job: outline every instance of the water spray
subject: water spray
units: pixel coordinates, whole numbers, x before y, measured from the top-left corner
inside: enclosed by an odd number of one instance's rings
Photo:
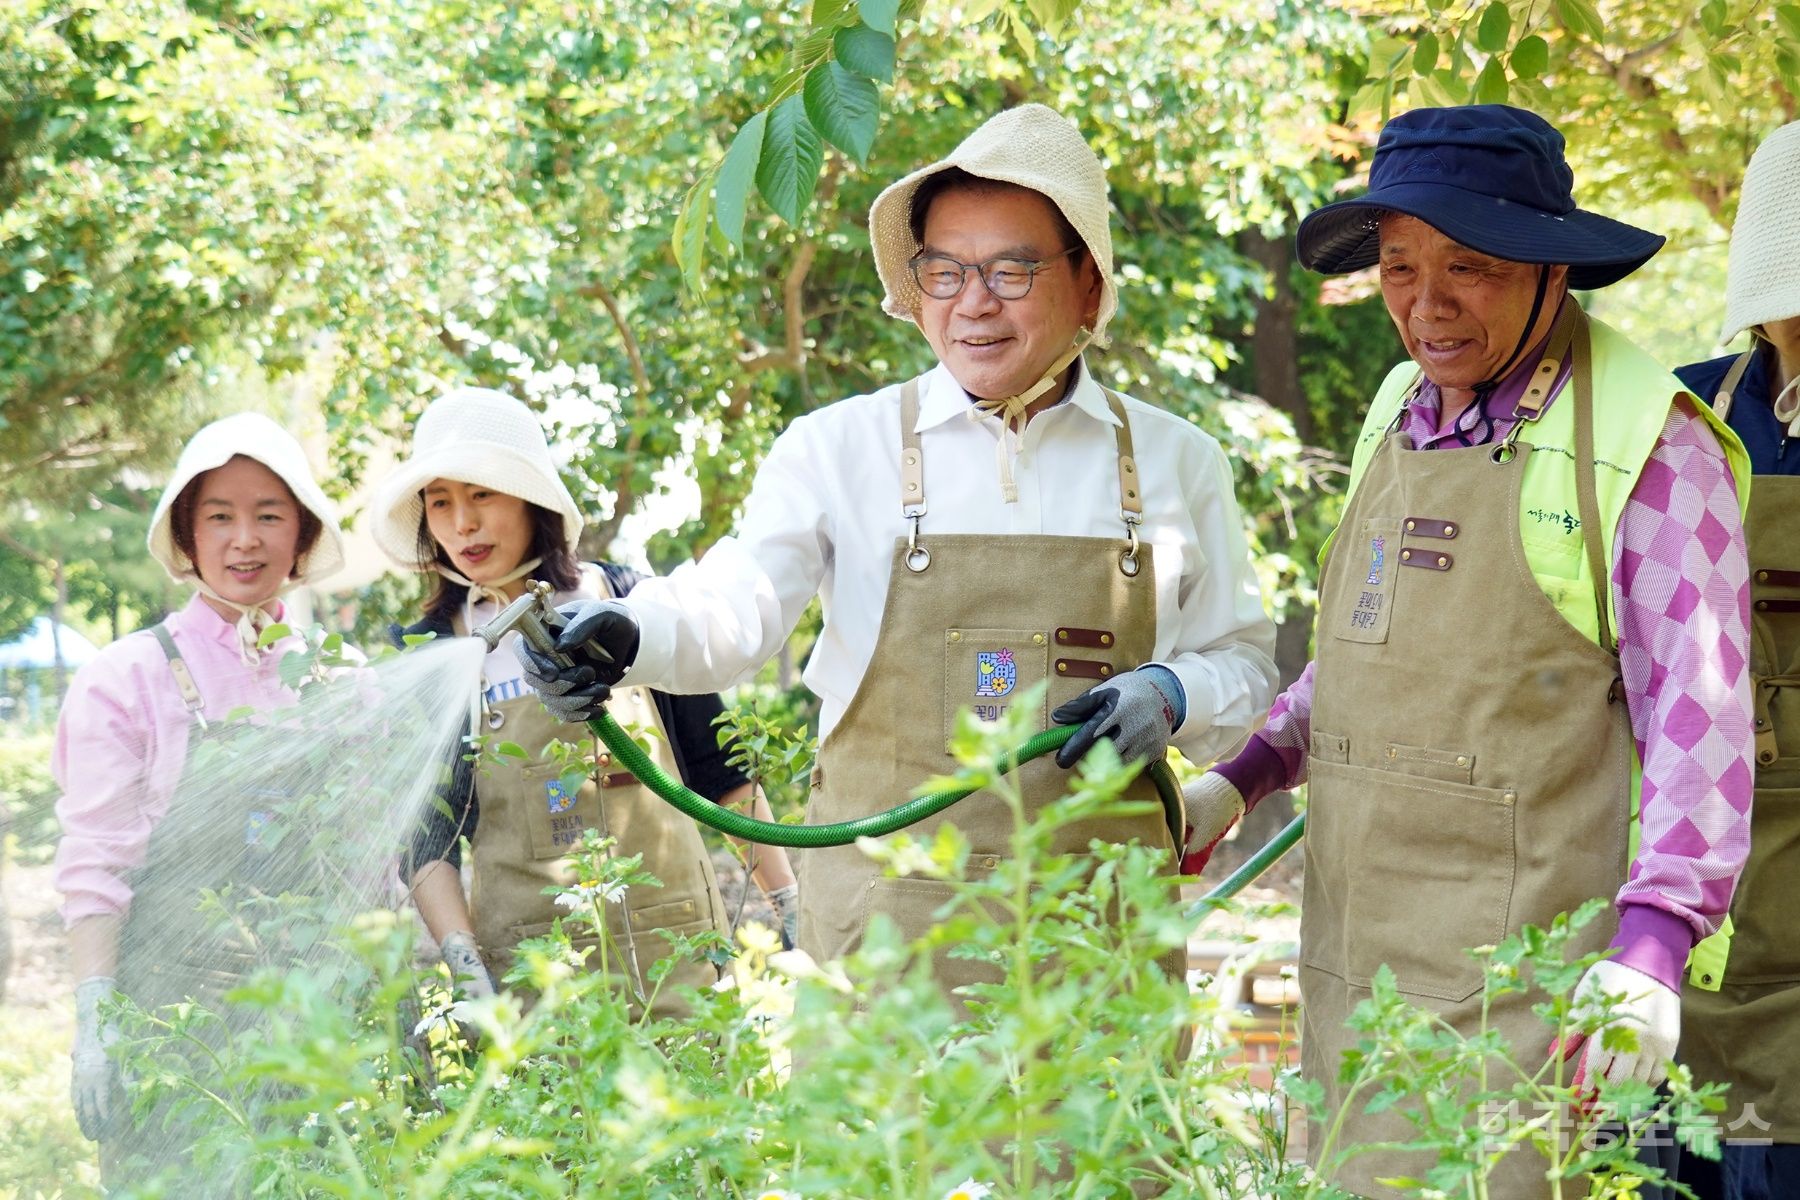
[[[692,819],[738,839],[793,848],[811,848],[846,845],[860,838],[885,836],[937,814],[982,789],[975,787],[947,789],[909,800],[881,813],[850,821],[816,825],[779,823],[760,820],[723,807],[688,789],[662,771],[605,710],[586,724],[611,752],[615,761],[647,786],[657,796]],[[492,651],[507,631],[517,630],[535,649],[566,664],[572,660],[557,650],[554,632],[567,624],[551,603],[552,587],[542,581],[530,581],[523,594],[475,632]],[[1004,757],[999,765],[1003,773],[1061,747],[1079,729],[1078,725],[1056,726],[1039,733]],[[1184,813],[1178,783],[1166,762],[1154,762],[1147,769],[1173,828],[1180,828]]]

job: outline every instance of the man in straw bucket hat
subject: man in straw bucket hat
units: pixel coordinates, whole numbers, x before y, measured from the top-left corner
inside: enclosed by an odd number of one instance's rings
[[[1800,1022],[1800,936],[1792,917],[1800,868],[1800,531],[1800,323],[1800,122],[1775,130],[1750,159],[1731,236],[1724,341],[1752,332],[1749,350],[1681,368],[1676,374],[1740,435],[1757,478],[1745,524],[1752,570],[1751,672],[1755,687],[1756,783],[1749,856],[1726,927],[1696,948],[1686,979],[1680,1056],[1700,1082],[1729,1082],[1724,1156],[1718,1165],[1684,1155],[1681,1177],[1706,1200],[1773,1200],[1800,1187]]]
[[[1263,611],[1221,447],[1186,421],[1100,385],[1081,360],[1085,346],[1102,343],[1116,306],[1105,172],[1076,129],[1051,109],[1029,104],[992,117],[949,155],[888,187],[871,207],[870,234],[888,312],[916,324],[939,361],[924,374],[799,418],[777,439],[753,486],[739,535],[621,602],[581,605],[561,641],[574,651],[596,639],[617,665],[586,661],[566,672],[540,660],[530,673],[556,711],[573,720],[622,681],[699,691],[744,679],[778,650],[815,593],[823,599],[824,628],[804,678],[822,700],[821,738],[808,815],[816,823],[864,816],[899,804],[921,780],[954,768],[945,744],[959,709],[995,716],[1034,685],[1049,682],[1033,722],[1082,725],[1056,759],[1031,762],[1019,774],[1031,810],[1064,793],[1069,769],[1099,737],[1111,738],[1126,760],[1162,759],[1171,744],[1206,762],[1241,740],[1273,689],[1273,629]],[[870,913],[885,912],[909,937],[924,934],[951,895],[946,884],[889,878],[854,846],[808,851],[802,861],[801,946],[823,961],[856,948]],[[1009,850],[1013,819],[992,793],[974,796],[914,832],[929,839],[939,822],[953,822],[970,842],[974,863],[996,864]],[[1160,811],[1062,831],[1054,852],[1081,852],[1094,835],[1172,850],[1180,837]],[[941,953],[935,965],[945,988],[991,977],[985,965]],[[1155,799],[1143,777],[1131,794]]]
[[[1748,473],[1739,441],[1669,373],[1607,325],[1586,316],[1571,291],[1602,288],[1630,274],[1662,245],[1660,237],[1576,207],[1560,134],[1536,115],[1503,105],[1412,110],[1382,129],[1365,195],[1316,210],[1299,227],[1300,260],[1321,273],[1378,266],[1383,297],[1408,355],[1379,388],[1354,451],[1348,501],[1323,561],[1316,658],[1241,754],[1201,778],[1214,815],[1195,835],[1215,836],[1266,793],[1310,782],[1301,953],[1303,1072],[1323,1088],[1327,1120],[1346,1102],[1339,1061],[1358,1039],[1346,1022],[1385,963],[1403,996],[1470,1035],[1487,1020],[1527,1071],[1542,1062],[1551,1032],[1530,1009],[1543,996],[1526,990],[1482,1003],[1482,965],[1466,953],[1604,896],[1616,903],[1576,937],[1576,952],[1615,950],[1578,984],[1637,1033],[1635,1050],[1605,1048],[1598,1037],[1562,1049],[1582,1078],[1660,1080],[1677,1043],[1681,968],[1695,942],[1719,926],[1747,849],[1751,751],[1742,505]],[[1338,1184],[1366,1195],[1393,1195],[1377,1179],[1425,1173],[1422,1157],[1375,1151],[1332,1170]],[[1544,1157],[1530,1147],[1504,1155],[1495,1196],[1548,1196]],[[1409,1139],[1410,1125],[1397,1110],[1371,1116],[1353,1101],[1338,1148]]]
[[[292,635],[261,644],[263,631],[285,618],[281,595],[338,571],[345,559],[335,512],[315,480],[300,443],[268,417],[244,412],[206,424],[186,443],[154,512],[147,540],[150,556],[195,593],[186,605],[153,626],[113,642],[77,673],[61,708],[52,759],[61,831],[52,880],[63,896],[76,991],[77,1028],[72,1057],[72,1098],[82,1132],[101,1144],[102,1176],[110,1188],[147,1178],[143,1164],[192,1141],[196,1131],[166,1104],[133,1114],[113,1058],[120,1034],[105,1009],[119,992],[146,1012],[190,998],[214,1006],[257,965],[253,939],[239,940],[235,903],[296,888],[304,864],[265,831],[281,820],[281,800],[263,785],[220,787],[215,772],[194,771],[204,741],[234,736],[231,714],[245,709],[263,716],[294,705],[297,694],[281,680],[280,659],[305,644]],[[227,899],[203,905],[209,891]]]
[[[483,660],[480,734],[520,745],[525,756],[502,759],[478,773],[458,761],[442,809],[430,811],[413,843],[408,875],[417,907],[466,994],[486,996],[513,965],[518,944],[545,931],[563,911],[545,888],[579,883],[573,856],[589,827],[616,839],[618,855],[637,855],[662,886],[634,888],[606,908],[632,1002],[664,1016],[685,1006],[677,986],[708,987],[718,980],[714,964],[698,958],[678,962],[660,990],[650,968],[672,951],[668,935],[731,934],[731,922],[697,825],[657,798],[630,773],[616,768],[585,730],[555,721],[524,683],[511,646],[502,644]],[[580,563],[575,554],[583,516],[559,476],[536,416],[519,400],[489,389],[466,387],[435,399],[417,424],[411,456],[384,479],[372,503],[375,540],[397,564],[437,576],[437,586],[408,635],[468,636],[537,579],[551,584],[560,603],[625,596],[640,580],[631,569],[615,563]],[[714,725],[723,708],[716,694],[668,695],[630,687],[614,696],[614,712],[626,726],[644,735],[661,768],[716,803],[737,806],[754,799],[751,784],[729,762]],[[750,871],[780,911],[796,911],[794,879],[782,849],[755,847]],[[563,742],[595,755],[595,767],[578,787],[566,781],[558,751]],[[473,854],[473,896],[465,901],[459,871],[465,836]],[[758,815],[768,818],[767,800],[754,796]]]

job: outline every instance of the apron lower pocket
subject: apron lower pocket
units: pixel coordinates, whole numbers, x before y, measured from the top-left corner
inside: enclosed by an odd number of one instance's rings
[[[1800,938],[1795,935],[1792,916],[1794,891],[1800,879],[1800,788],[1758,787],[1754,793],[1750,857],[1732,902],[1733,933],[1725,969],[1727,981],[1733,984],[1768,984],[1800,982]]]
[[[957,894],[954,885],[943,881],[914,878],[878,878],[871,880],[864,894],[861,925],[864,931],[878,912],[892,922],[905,942],[910,943],[925,936],[934,926],[970,918],[969,908],[952,904]],[[950,955],[955,940],[945,940],[931,949],[932,975],[945,990],[970,983],[997,983],[1004,977],[1000,966],[973,958]],[[992,918],[974,917],[984,921]]]
[[[1306,910],[1319,906],[1302,937],[1302,958],[1310,966],[1341,976],[1354,986],[1367,986],[1380,965],[1391,967],[1402,994],[1456,1002],[1471,998],[1482,987],[1482,965],[1466,952],[1473,947],[1497,944],[1508,932],[1515,876],[1515,792],[1424,778],[1314,758],[1310,764]]]

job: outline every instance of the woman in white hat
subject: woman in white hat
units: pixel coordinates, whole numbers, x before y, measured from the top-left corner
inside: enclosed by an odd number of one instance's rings
[[[299,639],[283,638],[259,649],[260,631],[283,618],[282,593],[328,575],[344,563],[337,520],[294,438],[268,418],[246,412],[208,424],[189,441],[153,514],[148,550],[176,579],[195,588],[193,600],[156,626],[116,641],[76,674],[61,710],[51,767],[63,794],[56,807],[63,832],[54,868],[78,986],[73,1095],[80,1126],[87,1137],[102,1142],[103,1172],[113,1180],[133,1145],[151,1150],[149,1122],[130,1122],[106,1048],[113,1038],[102,1019],[102,1002],[121,990],[145,1010],[189,996],[222,992],[219,962],[188,962],[177,939],[150,934],[172,912],[191,912],[200,888],[240,880],[247,860],[258,853],[268,798],[245,795],[240,814],[209,813],[204,821],[174,820],[192,743],[236,709],[267,712],[292,705],[295,694],[281,682],[277,664]]]
[[[728,930],[728,919],[698,827],[612,763],[583,728],[556,722],[526,686],[509,643],[486,657],[481,686],[482,734],[519,744],[527,754],[472,773],[464,766],[454,773],[446,813],[434,810],[414,842],[411,878],[415,903],[467,995],[486,995],[511,966],[518,943],[546,932],[559,911],[543,889],[575,882],[567,857],[589,827],[616,838],[619,855],[639,854],[663,887],[636,889],[608,911],[635,997],[651,996],[648,968],[671,949],[657,929],[683,935]],[[523,591],[528,577],[552,584],[557,602],[623,596],[638,581],[635,573],[614,563],[579,563],[574,554],[583,519],[555,469],[538,420],[522,403],[497,391],[466,387],[435,400],[417,425],[413,455],[381,485],[373,506],[376,540],[397,563],[439,577],[421,620],[405,633],[463,637]],[[615,693],[611,710],[626,727],[645,731],[661,767],[716,803],[738,805],[753,800],[758,815],[768,817],[767,803],[728,762],[712,724],[723,709],[716,695],[671,695],[626,688]],[[797,908],[793,875],[784,850],[758,847],[752,874],[780,913],[790,938]],[[594,756],[595,769],[578,793],[567,794],[551,747],[569,742]],[[674,985],[708,986],[718,978],[712,964],[694,960],[680,966],[656,994],[653,1013],[679,1004]],[[465,901],[458,872],[462,837],[468,837],[474,857],[472,902]]]
[[[1751,674],[1755,683],[1756,775],[1749,858],[1735,892],[1728,926],[1695,948],[1683,991],[1682,1057],[1700,1081],[1729,1083],[1724,1156],[1718,1165],[1684,1156],[1682,1176],[1704,1199],[1757,1200],[1790,1194],[1800,1174],[1800,1095],[1791,1082],[1800,1071],[1800,941],[1790,915],[1800,880],[1800,529],[1793,521],[1800,505],[1800,350],[1800,122],[1781,127],[1764,142],[1749,163],[1731,239],[1725,341],[1749,330],[1754,337],[1748,351],[1686,366],[1676,375],[1726,420],[1744,443],[1756,481],[1745,522],[1751,570]]]

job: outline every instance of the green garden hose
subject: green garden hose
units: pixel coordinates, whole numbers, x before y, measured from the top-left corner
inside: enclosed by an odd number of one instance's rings
[[[788,824],[760,820],[719,805],[694,792],[664,772],[610,716],[604,712],[587,724],[612,753],[614,759],[659,797],[692,819],[729,835],[761,844],[805,848],[846,845],[860,838],[886,835],[933,816],[980,789],[976,788],[949,789],[912,799],[884,812],[854,820],[822,825]],[[1032,737],[1000,764],[1004,772],[1061,747],[1080,727],[1070,725],[1054,727]],[[1148,768],[1172,826],[1178,828],[1183,811],[1178,784],[1167,764],[1159,761]]]
[[[1228,899],[1259,877],[1302,838],[1305,827],[1305,813],[1298,815],[1273,838],[1227,878],[1209,891],[1190,911],[1190,915],[1197,915],[1205,909],[1207,902]]]
[[[762,844],[798,848],[847,845],[862,837],[880,837],[928,818],[974,793],[978,788],[949,789],[913,799],[884,812],[856,820],[822,825],[787,824],[763,821],[713,803],[666,774],[604,710],[587,725],[613,754],[614,760],[646,785],[654,794],[690,818],[729,835]],[[507,631],[515,629],[543,653],[563,658],[550,631],[563,621],[550,604],[551,587],[536,580],[528,582],[525,592],[488,623],[474,631],[493,650]],[[1055,726],[1032,737],[1001,764],[1003,773],[1064,745],[1079,726]],[[1185,813],[1178,784],[1166,762],[1156,762],[1148,768],[1172,830],[1181,830]]]

